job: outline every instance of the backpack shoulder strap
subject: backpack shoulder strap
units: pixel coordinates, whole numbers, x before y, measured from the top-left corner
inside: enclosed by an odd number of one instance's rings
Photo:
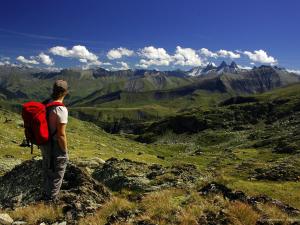
[[[46,109],[46,117],[47,121],[49,121],[50,109],[58,106],[66,106],[63,103],[59,102],[52,102],[48,103],[45,105]],[[50,131],[49,129],[50,139],[52,139],[54,137],[57,132],[57,130],[56,130],[51,134],[50,135]]]
[[[51,107],[60,106],[66,106],[64,104],[60,102],[57,102],[53,101],[55,102],[51,102],[45,105],[47,109]]]

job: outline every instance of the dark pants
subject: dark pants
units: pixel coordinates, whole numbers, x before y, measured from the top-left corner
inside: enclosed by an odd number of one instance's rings
[[[68,161],[68,156],[59,146],[57,141],[53,139],[53,144],[50,143],[46,145],[41,146],[41,149],[43,161],[42,165],[43,169],[43,185],[45,197],[49,199],[56,199],[59,193],[62,183],[66,168]]]

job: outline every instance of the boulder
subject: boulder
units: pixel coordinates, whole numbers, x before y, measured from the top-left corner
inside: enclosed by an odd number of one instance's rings
[[[163,188],[172,187],[181,187],[186,188],[194,185],[199,178],[201,178],[201,174],[194,165],[188,164],[182,164],[174,165],[170,167],[164,167],[160,165],[156,164],[147,164],[126,159],[120,160],[115,158],[111,158],[102,166],[96,168],[92,175],[95,179],[103,183],[113,191],[118,191],[122,189],[126,189],[138,191],[151,191]]]
[[[7,214],[3,213],[5,214],[0,214],[0,224],[7,225],[11,225],[13,223],[13,219]]]
[[[272,163],[270,163],[267,167],[257,168],[254,171],[250,178],[254,178],[258,180],[262,180],[281,181],[300,181],[300,165],[299,167],[300,160],[296,157],[290,157],[282,161],[276,161]]]
[[[72,215],[73,218],[76,218],[92,212],[98,208],[110,198],[110,193],[104,186],[92,178],[84,171],[75,165],[70,163],[67,167],[60,194],[59,195],[57,204],[64,206],[63,211]],[[28,160],[17,166],[12,170],[0,178],[0,207],[7,208],[14,208],[24,206],[39,201],[42,197],[42,162],[39,160]]]
[[[235,191],[222,184],[214,182],[213,182],[206,185],[199,190],[200,195],[218,194],[222,194],[224,198],[228,199],[230,201],[240,201],[248,204],[254,206],[252,207],[256,208],[257,204],[263,203],[267,203],[271,205],[273,205],[277,207],[289,215],[295,216],[296,215],[300,215],[300,210],[282,202],[271,198],[265,195],[251,196],[247,196],[244,192],[240,191]]]
[[[29,224],[25,221],[16,221],[11,224],[13,225],[25,225]]]
[[[74,163],[80,167],[87,167],[91,169],[94,169],[100,166],[101,165],[102,165],[106,162],[102,159],[97,157],[92,157],[94,158],[77,159]]]

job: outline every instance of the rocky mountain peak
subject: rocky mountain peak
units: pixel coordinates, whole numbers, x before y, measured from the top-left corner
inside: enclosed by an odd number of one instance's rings
[[[238,69],[239,68],[237,64],[233,61],[232,62],[229,67],[234,69]]]
[[[224,68],[228,66],[226,62],[224,61],[223,60],[221,64],[220,64],[218,68],[220,69]]]

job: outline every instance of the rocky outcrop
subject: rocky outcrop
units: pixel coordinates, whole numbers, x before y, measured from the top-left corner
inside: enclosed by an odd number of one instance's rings
[[[132,161],[128,159],[119,160],[115,158],[110,158],[112,159],[107,160],[105,164],[96,169],[95,170],[92,176],[97,180],[104,183],[106,186],[115,191],[120,191],[118,190],[125,189],[143,191],[151,191],[169,187],[186,187],[193,186],[196,182],[201,176],[200,173],[194,165],[188,164],[182,164],[174,165],[170,167],[164,167],[160,165],[156,164],[149,165],[144,163]]]
[[[287,161],[278,164],[269,166],[266,168],[256,168],[254,173],[252,177],[250,178],[254,178],[258,180],[282,181],[300,181],[300,170],[299,166],[295,163],[294,163]]]
[[[80,217],[88,213],[94,212],[97,209],[110,198],[110,194],[104,186],[93,179],[86,173],[83,170],[72,164],[68,164],[62,187],[57,204],[62,205],[64,212],[70,214],[74,218]],[[41,161],[37,160],[29,160],[17,166],[12,170],[0,178],[0,208],[15,208],[37,202],[42,196],[42,191],[41,187],[42,177]]]
[[[255,206],[259,203],[268,203],[277,207],[283,211],[284,212],[290,215],[300,215],[300,210],[283,203],[283,202],[273,199],[272,198],[265,195],[253,196],[247,196],[244,192],[240,191],[234,191],[231,189],[222,184],[216,183],[210,183],[203,187],[199,190],[200,194],[204,195],[213,194],[222,194],[223,196],[231,201],[240,201],[248,204],[253,206],[256,210],[260,210]]]

